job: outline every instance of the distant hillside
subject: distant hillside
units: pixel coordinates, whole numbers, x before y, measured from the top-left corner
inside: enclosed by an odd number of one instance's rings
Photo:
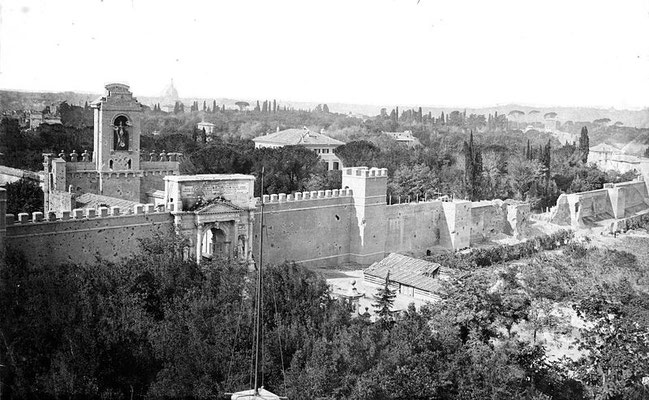
[[[60,92],[56,93],[50,92],[26,92],[18,91],[0,90],[0,113],[7,111],[34,110],[41,110],[50,104],[59,103],[65,101],[69,104],[83,106],[87,100],[89,102],[99,97],[99,94],[68,92]]]
[[[556,119],[562,123],[567,121],[580,122],[591,122],[597,119],[609,118],[613,124],[618,121],[629,127],[649,128],[649,109],[637,110],[629,110],[603,109],[580,107],[534,107],[511,104],[480,108],[466,108],[467,115],[472,113],[486,115],[496,113],[507,114],[515,110],[525,113],[510,117],[510,119],[525,122],[539,121],[543,120],[545,114],[553,112],[557,114]],[[87,101],[93,101],[99,94],[68,92],[53,93],[39,92],[27,92],[0,90],[0,112],[27,109],[41,109],[51,103],[66,101],[71,104],[82,105]],[[359,114],[369,116],[374,116],[380,113],[381,108],[386,108],[388,114],[396,105],[402,110],[415,108],[419,106],[397,105],[392,104],[384,106],[340,103],[327,103],[331,112],[346,114]],[[225,104],[227,108],[235,109],[237,100],[250,102],[251,108],[255,106],[257,99],[261,102],[274,99],[216,98],[180,98],[187,108],[196,100],[201,108],[204,100],[210,107],[215,99],[218,105]],[[320,103],[314,102],[301,102],[277,99],[278,105],[298,109],[313,109]],[[438,116],[443,112],[447,114],[455,110],[464,111],[462,107],[430,107],[422,106],[423,112]],[[165,101],[162,97],[139,96],[133,93],[143,104],[151,106]]]

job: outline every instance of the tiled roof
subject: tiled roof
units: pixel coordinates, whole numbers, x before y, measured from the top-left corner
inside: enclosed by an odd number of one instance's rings
[[[441,287],[439,278],[434,278],[433,275],[436,274],[441,266],[438,264],[402,255],[396,253],[392,253],[383,259],[374,263],[364,271],[365,274],[384,279],[389,272],[390,276],[390,281],[392,281],[434,293],[438,291]]]
[[[89,193],[85,193],[75,198],[76,204],[76,208],[98,208],[102,206],[112,207],[117,205],[123,211],[129,209],[133,209],[137,205],[141,203],[112,197]]]
[[[314,132],[305,128],[300,129],[287,129],[267,135],[257,137],[253,139],[254,142],[259,143],[265,143],[279,145],[328,145],[337,146],[344,145],[345,143],[327,136],[320,133]]]

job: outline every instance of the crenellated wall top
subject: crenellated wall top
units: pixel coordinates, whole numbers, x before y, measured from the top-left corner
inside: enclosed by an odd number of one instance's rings
[[[388,177],[388,168],[379,168],[357,167],[348,167],[343,169],[344,175],[352,176],[365,177]]]
[[[263,203],[266,204],[274,203],[297,202],[311,200],[315,200],[336,198],[351,197],[353,193],[351,189],[336,189],[332,190],[327,190],[311,191],[299,192],[292,194],[281,193],[277,194],[263,195]],[[261,204],[262,198],[256,197],[254,202],[258,205]]]
[[[156,206],[153,204],[139,204],[132,208],[122,209],[116,206],[112,207],[106,207],[79,209],[75,209],[71,211],[63,211],[60,216],[53,212],[46,214],[41,212],[27,213],[19,213],[18,215],[6,214],[6,226],[29,224],[48,223],[53,223],[65,221],[97,219],[138,215],[168,213],[174,211],[174,205],[170,204],[166,207],[162,205]]]

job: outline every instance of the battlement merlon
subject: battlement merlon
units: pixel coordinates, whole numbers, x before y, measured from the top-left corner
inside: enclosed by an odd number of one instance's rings
[[[347,197],[351,197],[354,192],[350,189],[336,189],[332,190],[326,190],[312,191],[298,192],[291,194],[280,193],[278,194],[263,195],[263,203],[266,204],[292,202],[298,202],[303,201],[327,199]],[[256,197],[255,199],[255,203],[258,207],[261,203],[262,198]]]
[[[50,153],[43,153],[44,161],[43,163],[45,172],[51,172],[51,165],[54,160],[61,160],[66,162],[68,170],[81,171],[91,171],[95,170],[95,164],[92,158],[92,154],[85,149],[83,153],[79,154],[74,150],[68,154],[62,150],[58,155]],[[153,170],[166,169],[170,169],[170,166],[179,165],[181,158],[183,154],[178,152],[164,152],[156,153],[140,154],[141,170],[149,169]]]
[[[6,214],[4,220],[0,222],[0,228],[3,221],[5,226],[9,226],[21,224],[51,223],[64,221],[94,219],[118,217],[159,213],[170,213],[175,211],[173,204],[165,208],[163,205],[157,206],[153,204],[139,204],[131,208],[123,210],[119,206],[81,209],[74,209],[71,211],[62,211],[59,218],[55,212],[49,212],[45,214],[42,212],[12,214]],[[0,203],[2,198],[0,193]]]
[[[371,177],[388,177],[388,168],[370,168],[361,166],[359,167],[351,167],[343,168],[343,176]]]

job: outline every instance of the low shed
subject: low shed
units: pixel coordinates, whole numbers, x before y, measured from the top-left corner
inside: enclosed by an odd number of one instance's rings
[[[383,259],[374,263],[364,270],[364,281],[373,284],[383,285],[389,272],[389,287],[401,294],[429,301],[440,301],[439,295],[442,286],[439,277],[441,267],[439,264],[394,253],[392,253]]]

